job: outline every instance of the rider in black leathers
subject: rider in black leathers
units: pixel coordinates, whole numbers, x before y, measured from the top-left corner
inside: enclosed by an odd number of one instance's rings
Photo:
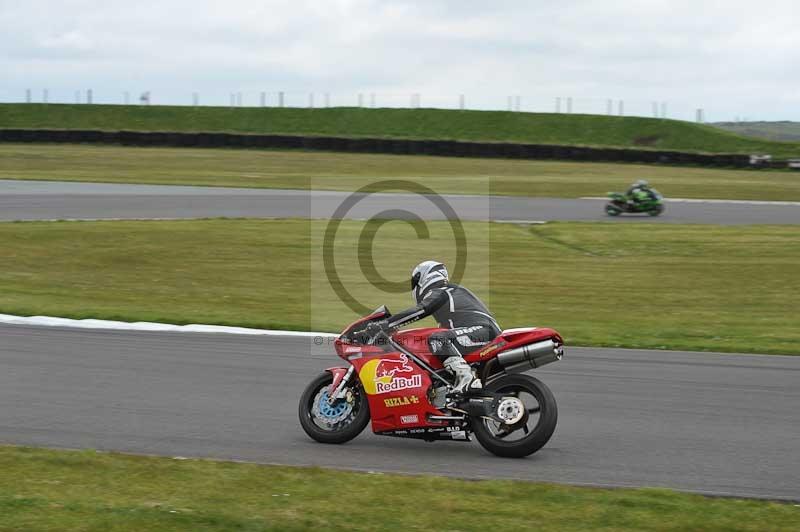
[[[431,352],[443,358],[443,365],[456,376],[455,391],[462,392],[469,387],[479,387],[481,382],[473,378],[472,369],[462,356],[490,342],[500,334],[501,330],[497,322],[480,299],[465,287],[449,282],[448,272],[444,264],[434,261],[426,261],[413,268],[411,284],[416,306],[393,315],[387,319],[371,325],[373,331],[398,328],[433,314],[440,327],[448,330],[435,333],[430,336],[428,341]]]

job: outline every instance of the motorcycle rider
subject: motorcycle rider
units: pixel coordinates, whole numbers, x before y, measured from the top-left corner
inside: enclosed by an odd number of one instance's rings
[[[630,186],[626,193],[626,197],[628,204],[633,205],[638,204],[647,199],[653,197],[653,191],[650,187],[649,183],[643,179],[638,180]]]
[[[501,332],[498,323],[478,297],[465,287],[450,282],[448,273],[444,264],[432,260],[428,260],[417,265],[412,271],[411,286],[416,305],[379,322],[370,324],[368,331],[376,334],[378,330],[395,329],[424,318],[433,314],[440,328],[449,329],[431,334],[428,340],[430,351],[443,359],[443,366],[455,375],[455,393],[462,393],[470,387],[481,388],[480,380],[474,378],[470,365],[464,360],[463,355],[471,352],[495,339]]]

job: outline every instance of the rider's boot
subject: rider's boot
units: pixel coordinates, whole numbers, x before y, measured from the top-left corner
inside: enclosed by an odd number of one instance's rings
[[[451,356],[443,361],[444,367],[450,371],[455,377],[454,390],[448,395],[454,397],[460,397],[470,390],[481,389],[481,380],[474,377],[471,366],[460,356]]]

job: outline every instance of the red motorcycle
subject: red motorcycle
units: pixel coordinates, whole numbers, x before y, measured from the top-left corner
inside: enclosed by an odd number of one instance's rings
[[[472,433],[486,450],[503,457],[523,457],[534,453],[546,444],[554,432],[557,421],[557,406],[551,390],[538,379],[522,373],[561,359],[563,352],[563,339],[555,330],[546,328],[523,328],[507,330],[490,343],[465,356],[482,382],[483,388],[473,388],[460,395],[447,395],[453,390],[451,374],[429,350],[427,338],[438,328],[417,328],[390,333],[383,331],[372,337],[367,336],[366,327],[370,322],[382,320],[391,315],[384,305],[371,314],[349,325],[335,341],[335,352],[351,366],[329,368],[308,385],[300,399],[299,416],[302,427],[311,438],[321,443],[345,443],[361,433],[371,419],[375,434],[430,440],[469,440]]]

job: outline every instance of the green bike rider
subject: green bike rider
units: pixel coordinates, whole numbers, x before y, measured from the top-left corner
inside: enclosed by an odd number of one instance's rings
[[[610,199],[605,209],[607,214],[611,216],[617,216],[622,213],[646,213],[652,216],[657,216],[664,211],[663,198],[658,191],[650,187],[649,183],[645,180],[637,180],[624,194],[618,193],[608,193]]]

